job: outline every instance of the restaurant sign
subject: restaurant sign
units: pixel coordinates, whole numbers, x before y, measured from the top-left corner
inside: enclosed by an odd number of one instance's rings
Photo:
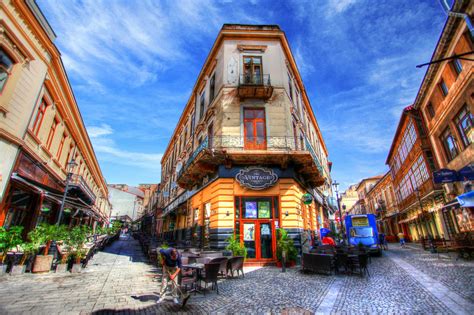
[[[433,178],[435,183],[438,184],[445,183],[449,183],[458,181],[458,176],[457,172],[452,170],[446,169],[441,169],[441,170],[433,172]]]
[[[255,190],[262,190],[272,186],[276,183],[278,179],[278,175],[271,169],[262,167],[246,167],[248,168],[241,169],[235,178],[240,184],[242,186]]]

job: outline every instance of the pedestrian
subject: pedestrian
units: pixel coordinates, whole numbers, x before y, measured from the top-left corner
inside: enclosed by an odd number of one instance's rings
[[[189,295],[183,295],[181,291],[177,282],[179,273],[180,273],[182,266],[181,256],[175,248],[169,248],[167,249],[160,249],[161,260],[163,268],[163,277],[162,286],[159,299],[156,303],[160,303],[164,301],[167,294],[167,290],[169,285],[171,288],[171,295],[175,304],[180,304],[179,300],[178,291],[181,296],[182,304],[184,305],[189,297]]]
[[[404,234],[403,232],[399,232],[397,235],[399,239],[401,247],[404,247],[405,245],[405,241]]]
[[[385,239],[385,234],[383,233],[379,233],[379,245],[383,250],[387,250],[388,249],[387,244],[386,237]]]

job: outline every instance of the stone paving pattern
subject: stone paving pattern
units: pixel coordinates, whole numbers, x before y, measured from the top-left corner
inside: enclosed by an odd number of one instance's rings
[[[58,274],[7,276],[0,278],[0,314],[106,314],[110,313],[129,314],[165,314],[177,312],[197,314],[269,314],[301,314],[304,310],[314,313],[355,314],[448,314],[452,313],[442,302],[429,293],[423,285],[387,257],[373,258],[369,268],[371,277],[348,276],[344,275],[330,276],[301,273],[298,268],[287,269],[286,273],[275,267],[268,267],[246,272],[245,278],[224,280],[219,283],[219,296],[214,292],[203,295],[193,295],[185,308],[181,309],[170,302],[158,305],[159,280],[156,268],[146,262],[138,244],[134,239],[117,241],[104,251],[96,254],[82,274]],[[448,286],[455,291],[471,283],[474,270],[474,262],[451,262],[462,267],[462,273],[454,268],[440,267],[436,261],[438,255],[428,254],[417,249],[401,249],[392,245],[390,252],[427,272],[433,277],[443,282],[454,279],[456,284]],[[439,258],[445,264],[445,259]]]

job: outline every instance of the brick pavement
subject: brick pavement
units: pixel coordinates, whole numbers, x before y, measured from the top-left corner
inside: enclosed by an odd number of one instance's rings
[[[225,280],[219,283],[219,295],[213,292],[205,295],[193,295],[185,309],[180,309],[171,303],[156,305],[159,289],[159,285],[155,268],[147,263],[140,250],[138,243],[134,240],[119,240],[104,252],[97,253],[82,274],[58,274],[10,276],[0,278],[0,314],[53,314],[57,313],[70,314],[105,314],[109,313],[162,314],[175,312],[224,314],[228,313],[251,314],[275,313],[290,314],[308,312],[325,314],[329,313],[340,314],[377,313],[392,314],[449,314],[454,313],[422,283],[398,264],[396,260],[414,265],[423,263],[429,257],[423,258],[426,253],[419,250],[402,250],[392,246],[389,255],[379,258],[374,258],[369,267],[371,277],[362,278],[358,276],[327,276],[312,274],[301,274],[297,268],[291,268],[285,273],[274,267],[247,270],[244,278]],[[463,264],[467,275],[472,275],[474,265],[471,261]],[[425,270],[431,267],[429,258],[427,264],[422,266],[423,273],[435,273],[437,269]],[[469,301],[464,294],[456,297]],[[449,272],[449,267],[439,271],[444,273]],[[462,276],[456,281],[467,281]],[[450,277],[456,278],[457,270]],[[442,282],[442,276],[434,277]]]

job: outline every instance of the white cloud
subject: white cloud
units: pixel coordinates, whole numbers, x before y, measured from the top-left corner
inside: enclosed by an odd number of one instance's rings
[[[328,9],[331,11],[335,11],[336,13],[340,13],[348,9],[351,5],[355,4],[358,0],[330,0],[329,2]]]
[[[106,124],[102,124],[101,126],[93,126],[87,127],[88,135],[89,133],[90,138],[96,138],[104,136],[113,134],[113,131],[110,125]]]

